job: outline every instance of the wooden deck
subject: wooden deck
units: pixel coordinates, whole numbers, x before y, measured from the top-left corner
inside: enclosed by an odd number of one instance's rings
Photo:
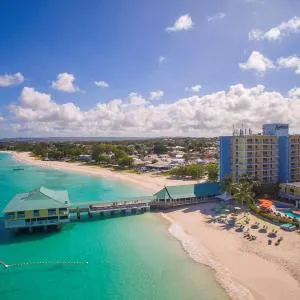
[[[108,203],[94,202],[83,202],[73,203],[69,212],[77,215],[77,219],[81,219],[81,213],[87,213],[89,217],[98,216],[105,217],[109,216],[124,215],[132,215],[137,214],[144,213],[150,210],[150,201],[135,200],[135,201],[112,202]]]
[[[122,201],[118,201],[105,203],[97,201],[74,202],[71,206],[70,211],[71,214],[76,214],[78,219],[80,219],[82,214],[87,214],[91,218],[94,216],[106,217],[111,216],[133,215],[148,212],[151,210],[162,210],[189,205],[193,205],[215,200],[211,197],[202,197],[200,198],[189,198],[166,200],[162,199],[160,200],[155,200],[150,198],[146,200]]]
[[[151,210],[162,210],[184,206],[210,202],[212,201],[216,201],[217,199],[213,197],[203,197],[199,198],[183,198],[174,200],[166,200],[162,199],[154,201],[151,202],[150,205]]]

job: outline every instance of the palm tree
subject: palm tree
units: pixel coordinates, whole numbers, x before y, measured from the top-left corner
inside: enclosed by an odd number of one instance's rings
[[[225,177],[224,177],[221,183],[221,189],[222,191],[227,193],[228,195],[232,195],[233,189],[233,180],[231,176],[227,176]]]
[[[239,182],[243,182],[243,183],[245,182],[249,184],[249,185],[253,187],[251,188],[257,187],[261,185],[261,183],[257,177],[251,177],[246,174],[242,175],[239,179]]]
[[[254,196],[252,183],[250,183],[246,181],[241,181],[243,182],[238,182],[234,184],[233,189],[234,189],[234,193],[233,196],[236,201],[241,204],[242,208],[243,207],[245,202],[249,205],[254,203]]]

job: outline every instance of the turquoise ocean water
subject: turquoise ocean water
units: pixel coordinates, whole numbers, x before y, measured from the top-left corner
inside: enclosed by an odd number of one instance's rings
[[[35,233],[30,235],[12,236],[4,230],[2,221],[0,219],[0,259],[8,263],[14,263],[32,261],[88,261],[89,265],[52,265],[28,266],[5,269],[0,267],[0,300],[6,300],[77,299],[130,299],[134,300],[159,299],[177,299],[224,300],[228,298],[223,290],[214,280],[212,271],[205,267],[195,263],[183,252],[179,243],[168,233],[166,224],[154,214],[149,213],[143,215],[97,220],[83,220],[65,225],[61,231],[56,233]],[[143,192],[116,181],[107,180],[63,172],[43,169],[25,165],[23,171],[12,171],[13,167],[20,165],[8,154],[0,153],[0,212],[8,202],[17,192],[26,192],[42,185],[51,188],[68,189],[71,201],[94,200],[102,199],[104,201],[144,194]]]

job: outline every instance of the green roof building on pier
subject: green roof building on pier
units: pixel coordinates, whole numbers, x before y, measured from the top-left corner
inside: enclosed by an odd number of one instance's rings
[[[55,226],[60,227],[61,224],[69,222],[70,218],[69,210],[70,204],[68,192],[64,190],[54,190],[43,187],[41,187],[28,193],[17,194],[6,206],[3,211],[5,228],[10,229],[14,229],[27,228],[31,229],[34,227],[42,227],[46,228],[49,226]]]

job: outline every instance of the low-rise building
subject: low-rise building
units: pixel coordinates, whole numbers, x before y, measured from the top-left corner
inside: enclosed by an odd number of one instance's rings
[[[81,161],[91,161],[92,159],[92,155],[86,154],[81,154],[83,155],[79,155],[78,159]]]
[[[44,227],[45,229],[49,226],[55,226],[59,228],[61,224],[69,222],[70,220],[69,210],[70,204],[68,192],[64,190],[54,190],[43,187],[41,187],[28,193],[17,194],[6,206],[3,211],[5,228],[17,230],[23,228],[27,228],[30,230],[35,227]]]
[[[149,164],[144,167],[148,170],[162,171],[167,170],[169,170],[173,167],[169,164],[171,163],[163,162],[157,162],[153,164]]]
[[[279,186],[279,196],[288,201],[291,202],[296,205],[296,207],[300,208],[300,182],[294,182],[290,183],[281,183]]]

